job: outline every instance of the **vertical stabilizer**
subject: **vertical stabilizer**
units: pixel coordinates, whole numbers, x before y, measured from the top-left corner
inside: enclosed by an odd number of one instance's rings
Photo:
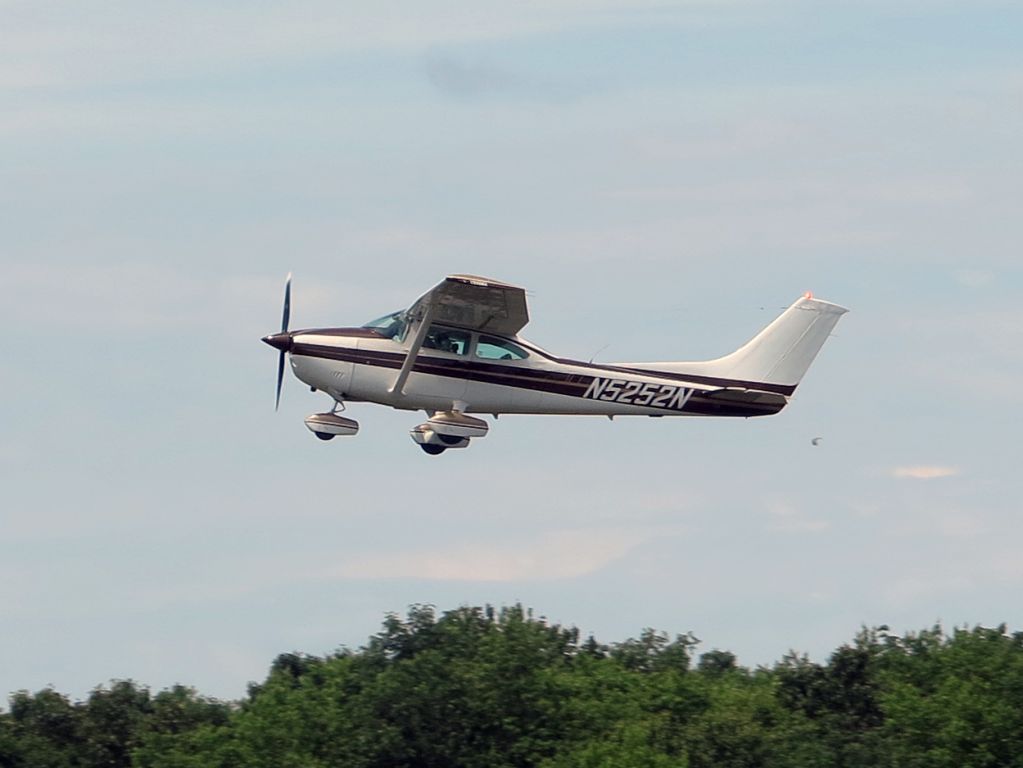
[[[681,363],[647,363],[645,367],[702,377],[708,377],[733,380],[739,385],[754,388],[756,383],[768,384],[791,391],[797,386],[839,319],[848,310],[836,304],[816,299],[808,293],[799,299],[752,339],[733,353],[712,361]]]

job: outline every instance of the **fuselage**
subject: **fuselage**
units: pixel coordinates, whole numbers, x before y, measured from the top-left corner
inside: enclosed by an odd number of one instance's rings
[[[788,387],[780,387],[753,400],[731,399],[723,388],[741,388],[742,382],[661,371],[638,364],[600,365],[556,357],[520,337],[449,329],[456,343],[444,342],[420,349],[405,385],[395,392],[393,385],[409,350],[408,338],[393,338],[376,329],[363,327],[312,329],[290,332],[289,359],[294,374],[311,387],[325,392],[338,401],[367,401],[407,410],[450,411],[453,407],[465,413],[500,414],[504,413],[675,416],[723,416],[746,417],[776,414],[787,403]]]

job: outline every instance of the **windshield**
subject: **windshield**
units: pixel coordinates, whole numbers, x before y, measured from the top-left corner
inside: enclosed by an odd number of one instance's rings
[[[407,328],[407,324],[404,311],[398,311],[393,313],[371,321],[363,325],[362,328],[372,329],[377,331],[387,338],[394,339],[399,341],[403,340]]]

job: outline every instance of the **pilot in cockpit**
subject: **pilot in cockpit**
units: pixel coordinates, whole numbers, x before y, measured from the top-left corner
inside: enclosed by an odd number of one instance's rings
[[[441,351],[456,354],[459,352],[455,342],[448,333],[444,332],[436,333],[435,342],[435,348]]]

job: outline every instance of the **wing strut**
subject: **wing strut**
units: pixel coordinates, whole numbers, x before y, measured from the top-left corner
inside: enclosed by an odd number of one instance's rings
[[[426,337],[432,319],[434,306],[431,301],[427,306],[419,325],[413,338],[405,359],[394,382],[389,390],[390,395],[403,395],[404,386],[413,367],[419,351]]]

